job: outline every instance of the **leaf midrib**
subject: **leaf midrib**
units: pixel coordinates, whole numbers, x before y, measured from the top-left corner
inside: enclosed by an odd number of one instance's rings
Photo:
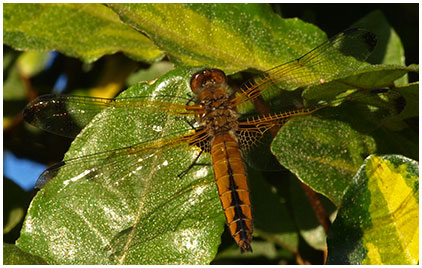
[[[131,242],[132,243],[135,231],[140,219],[142,219],[142,213],[144,208],[145,200],[149,192],[149,188],[151,187],[151,183],[153,175],[156,174],[152,168],[148,175],[144,180],[145,186],[139,201],[138,210],[136,211],[136,215],[135,220],[132,226],[134,226],[130,232],[121,257],[118,262],[120,265],[124,264],[125,259],[127,255],[127,250],[130,246]],[[171,114],[167,113],[166,120],[163,129],[162,133],[167,133],[166,129],[167,130],[170,125],[169,123],[171,118]],[[151,166],[153,167],[157,166],[158,155],[155,153]],[[174,96],[179,96],[181,92],[183,92],[182,86],[178,86]],[[181,81],[187,80],[185,76],[179,83],[182,85]],[[185,75],[188,76],[188,74]]]

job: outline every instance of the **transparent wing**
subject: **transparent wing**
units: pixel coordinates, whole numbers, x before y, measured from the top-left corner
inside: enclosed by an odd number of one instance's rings
[[[377,40],[375,34],[363,29],[354,28],[345,31],[335,36],[301,57],[268,70],[264,75],[246,83],[241,87],[242,93],[231,101],[238,105],[257,97],[270,87],[275,86],[286,89],[293,89],[318,83],[322,83],[346,71],[350,72],[360,67],[375,48]]]
[[[200,107],[174,103],[176,99],[180,103],[188,103],[187,99],[174,96],[153,96],[109,99],[107,98],[101,98],[78,96],[56,95],[43,95],[30,102],[25,108],[23,112],[24,119],[29,123],[42,129],[61,136],[74,138],[81,130],[86,125],[100,112],[107,108],[117,109],[120,112],[127,113],[136,110],[147,113],[162,112],[164,111],[168,113],[183,116],[197,113]]]
[[[341,126],[341,122],[346,123],[354,129],[367,134],[373,133],[373,131],[389,123],[389,118],[399,113],[403,109],[402,98],[398,92],[383,89],[384,90],[358,91],[342,97],[333,100],[329,103],[321,104],[305,108],[270,114],[265,114],[242,120],[239,122],[238,139],[246,160],[253,167],[260,170],[280,170],[279,165],[279,161],[275,161],[273,154],[270,150],[270,145],[280,129],[289,121],[296,118],[300,121],[304,116],[315,114],[315,116],[309,117],[309,121],[313,118],[322,118],[328,122],[333,122],[333,126]],[[319,132],[310,124],[308,128],[304,127],[303,131],[308,133]],[[332,129],[334,134],[338,129]],[[342,142],[347,143],[347,137]]]
[[[69,252],[76,251],[78,256],[85,251],[93,250],[103,259],[112,258],[121,264],[129,249],[139,254],[151,249],[150,245],[165,242],[173,248],[183,247],[186,235],[190,236],[194,235],[203,236],[208,227],[199,227],[203,225],[221,225],[223,219],[211,167],[207,165],[194,165],[181,179],[177,176],[188,167],[198,154],[198,150],[189,145],[190,138],[164,140],[160,142],[143,143],[116,151],[104,152],[84,157],[69,159],[48,170],[41,177],[45,179],[55,175],[55,179],[43,187],[35,203],[37,217],[34,217],[34,228],[49,234],[61,243],[71,240]],[[79,249],[81,228],[84,236],[99,245],[93,249],[89,246]],[[199,163],[209,163],[202,153]],[[168,235],[175,238],[168,241]],[[191,247],[186,248],[190,253]],[[56,236],[59,229],[60,235]],[[156,239],[151,243],[147,242]],[[200,240],[208,241],[204,238]]]
[[[312,114],[320,110],[330,107],[335,107],[344,104],[353,104],[355,109],[363,110],[366,116],[365,120],[381,123],[380,122],[384,119],[390,116],[396,115],[400,113],[404,107],[402,102],[403,98],[398,92],[386,89],[376,89],[372,90],[368,90],[356,91],[344,96],[334,99],[330,101],[305,108],[292,110],[273,114],[261,115],[245,119],[239,122],[239,129],[238,134],[241,147],[246,150],[254,145],[259,144],[260,140],[267,132],[271,132],[274,137],[277,132],[285,123],[293,118]],[[354,114],[352,111],[342,108],[343,113],[352,116],[363,112],[356,110]],[[356,116],[355,121],[363,122],[363,118]],[[340,114],[336,113],[331,117],[340,117]],[[378,126],[374,124],[374,129]]]
[[[178,165],[183,162],[193,161],[184,159],[175,164],[169,161],[173,162],[178,150],[182,150],[187,151],[194,144],[204,139],[204,133],[200,132],[178,138],[165,138],[149,142],[144,142],[117,149],[100,152],[65,160],[50,167],[41,174],[36,183],[35,188],[41,188],[52,179],[60,174],[61,177],[67,177],[63,184],[65,185],[75,181],[92,179],[100,181],[108,180],[108,183],[116,184],[133,175],[142,176],[146,169],[156,168],[160,169],[169,165]],[[174,171],[176,175],[184,170],[185,166],[181,165]],[[167,156],[171,153],[172,157]]]

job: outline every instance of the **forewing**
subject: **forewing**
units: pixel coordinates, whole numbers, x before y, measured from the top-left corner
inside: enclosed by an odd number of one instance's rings
[[[242,87],[242,93],[237,97],[232,100],[237,106],[262,94],[264,91],[273,86],[287,90],[292,90],[301,87],[313,85],[317,83],[324,83],[335,77],[347,72],[352,72],[361,66],[376,46],[376,36],[372,33],[363,29],[354,28],[345,31],[335,36],[301,57],[281,65],[269,70],[262,76],[252,81],[245,83]]]
[[[55,177],[59,175],[67,178],[63,183],[64,187],[70,183],[82,180],[81,184],[91,180],[95,180],[103,185],[108,184],[117,186],[120,182],[125,180],[131,176],[142,176],[140,171],[151,166],[151,158],[162,157],[163,152],[177,148],[182,148],[189,149],[189,145],[195,134],[178,138],[168,139],[164,138],[149,142],[145,142],[121,148],[91,154],[75,158],[64,160],[50,167],[41,174],[36,183],[35,187],[40,189],[48,182]],[[168,160],[163,160],[164,165],[168,165]],[[184,170],[183,165],[177,170]],[[151,167],[156,167],[156,164]]]
[[[29,123],[46,131],[62,136],[73,138],[99,113],[107,108],[118,110],[122,113],[129,113],[133,110],[139,110],[147,113],[165,111],[183,116],[194,114],[194,110],[187,110],[187,106],[181,103],[188,103],[187,98],[172,96],[142,96],[111,99],[80,96],[57,95],[53,94],[37,97],[26,106],[23,112],[24,119]],[[181,104],[174,103],[177,99]]]

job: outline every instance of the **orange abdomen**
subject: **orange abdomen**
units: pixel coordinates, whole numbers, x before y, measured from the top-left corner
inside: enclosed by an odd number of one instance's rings
[[[231,234],[240,247],[242,251],[252,251],[250,246],[252,231],[252,221],[251,204],[249,196],[249,191],[246,174],[239,146],[235,138],[229,133],[221,133],[216,135],[212,142],[211,153],[214,172],[220,198]]]

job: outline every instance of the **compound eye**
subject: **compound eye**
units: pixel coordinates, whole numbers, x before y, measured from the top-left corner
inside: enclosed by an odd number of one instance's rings
[[[191,79],[190,84],[191,90],[196,94],[197,94],[207,85],[214,85],[222,83],[225,83],[227,78],[224,72],[218,69],[204,69],[194,74]]]
[[[191,90],[196,94],[198,94],[202,87],[202,82],[204,78],[204,72],[207,70],[202,70],[196,73],[191,77],[190,84]]]
[[[216,83],[225,83],[227,79],[225,74],[222,70],[218,69],[211,69],[211,74],[212,80]]]

